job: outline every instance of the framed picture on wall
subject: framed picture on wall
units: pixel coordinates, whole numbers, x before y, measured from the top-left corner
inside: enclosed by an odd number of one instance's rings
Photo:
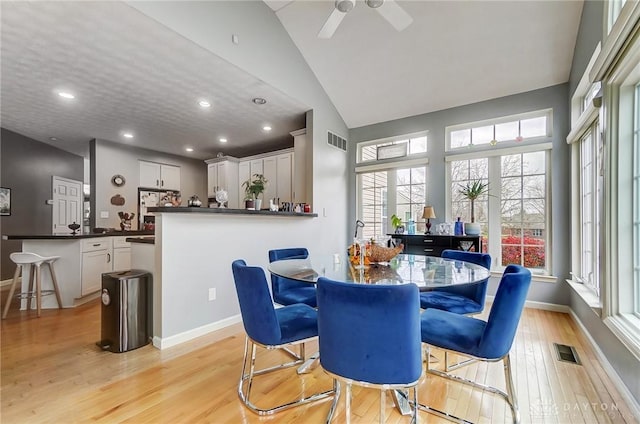
[[[0,187],[0,216],[11,216],[11,189],[7,188]]]

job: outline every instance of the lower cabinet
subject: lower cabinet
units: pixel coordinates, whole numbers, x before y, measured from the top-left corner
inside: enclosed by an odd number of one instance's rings
[[[112,271],[123,271],[131,269],[131,244],[126,241],[127,236],[123,236],[119,237],[113,237],[113,252]]]
[[[387,234],[395,240],[404,244],[404,248],[403,253],[430,256],[441,256],[442,252],[447,249],[462,250],[480,252],[482,248],[480,236],[460,236],[424,234],[420,235],[392,234]]]
[[[102,273],[109,272],[111,271],[111,254],[107,249],[87,252],[82,253],[81,289],[81,295],[84,296],[92,293],[101,289],[101,279]]]

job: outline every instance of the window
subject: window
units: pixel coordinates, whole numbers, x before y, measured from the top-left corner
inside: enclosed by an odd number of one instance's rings
[[[426,197],[426,166],[401,168],[380,171],[358,173],[360,217],[366,225],[362,230],[362,237],[369,238],[392,232],[388,226],[388,220],[391,215],[395,214],[402,219],[405,223],[412,219],[417,223],[416,233],[425,231],[424,222],[416,222],[421,217]]]
[[[633,193],[633,210],[632,212],[633,216],[632,220],[633,224],[633,243],[634,273],[633,282],[635,297],[634,314],[640,318],[640,85],[636,85],[635,94],[635,112],[633,142],[633,173],[632,177]]]
[[[358,150],[357,163],[360,163],[378,160],[378,148],[388,146],[406,144],[406,151],[408,156],[423,154],[427,152],[427,137],[425,133],[419,133],[414,135],[397,137],[381,140],[377,140],[369,142],[359,143]]]
[[[580,226],[576,239],[580,241],[580,252],[579,265],[575,264],[573,271],[581,282],[594,291],[596,295],[600,296],[600,272],[601,272],[599,251],[600,247],[602,194],[602,175],[600,171],[600,165],[602,158],[602,146],[598,121],[596,120],[579,140],[579,201],[577,206],[579,210]]]
[[[500,268],[512,263],[520,264],[541,275],[549,275],[551,270],[549,240],[550,235],[549,202],[550,197],[548,176],[551,129],[550,125],[551,109],[518,115],[447,128],[449,152],[446,158],[449,168],[450,189],[447,214],[453,220],[471,221],[470,202],[459,193],[461,186],[470,181],[479,180],[489,183],[489,193],[474,201],[475,221],[480,223],[483,249],[495,259],[494,264]],[[517,141],[519,136],[524,143],[501,143],[501,141]],[[480,144],[488,144],[485,148],[476,148]],[[463,147],[465,151],[455,151]]]
[[[549,137],[551,132],[551,110],[516,115],[495,120],[459,125],[447,128],[448,150],[453,150],[485,145],[491,146],[504,145],[508,142],[520,142]]]
[[[607,32],[610,33],[612,28],[620,14],[620,13],[626,2],[626,0],[609,0],[608,5],[609,5],[608,14],[608,25]]]

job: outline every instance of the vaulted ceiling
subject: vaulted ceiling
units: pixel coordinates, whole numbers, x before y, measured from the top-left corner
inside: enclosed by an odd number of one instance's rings
[[[85,155],[89,139],[97,138],[202,159],[222,153],[239,156],[286,146],[292,139],[288,132],[304,127],[307,106],[179,35],[123,2],[1,2],[1,126],[25,135]],[[345,16],[331,39],[319,39],[316,35],[334,8],[333,0],[308,1],[264,0],[275,12],[349,128],[420,114],[567,82],[582,8],[582,1],[396,1],[414,20],[408,28],[399,33],[376,10],[368,7],[363,0],[355,0],[356,7]],[[72,101],[58,97],[57,90],[71,90],[77,97]],[[250,101],[257,96],[267,99],[267,105],[258,106]],[[202,98],[211,101],[212,107],[205,110],[197,105]],[[134,139],[123,139],[125,130],[134,133]],[[264,125],[272,126],[272,132],[263,132]],[[229,139],[227,145],[217,141],[222,137]],[[193,153],[184,152],[186,147],[195,148]]]

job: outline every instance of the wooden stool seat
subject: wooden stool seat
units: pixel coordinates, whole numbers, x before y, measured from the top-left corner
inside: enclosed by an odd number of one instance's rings
[[[53,266],[53,262],[60,258],[59,256],[41,256],[37,254],[29,252],[15,252],[10,254],[10,258],[16,265],[16,269],[4,309],[2,319],[6,318],[15,290],[16,285],[21,274],[24,274],[23,269],[26,266],[32,266],[29,276],[29,288],[27,292],[21,292],[15,295],[22,299],[27,299],[27,304],[26,309],[29,311],[32,297],[36,299],[37,315],[39,318],[41,314],[41,297],[44,295],[55,294],[59,309],[63,307],[59,288]],[[41,285],[41,265],[46,264],[50,272],[53,285],[53,290],[42,290]],[[35,277],[36,291],[33,290],[34,276]]]

